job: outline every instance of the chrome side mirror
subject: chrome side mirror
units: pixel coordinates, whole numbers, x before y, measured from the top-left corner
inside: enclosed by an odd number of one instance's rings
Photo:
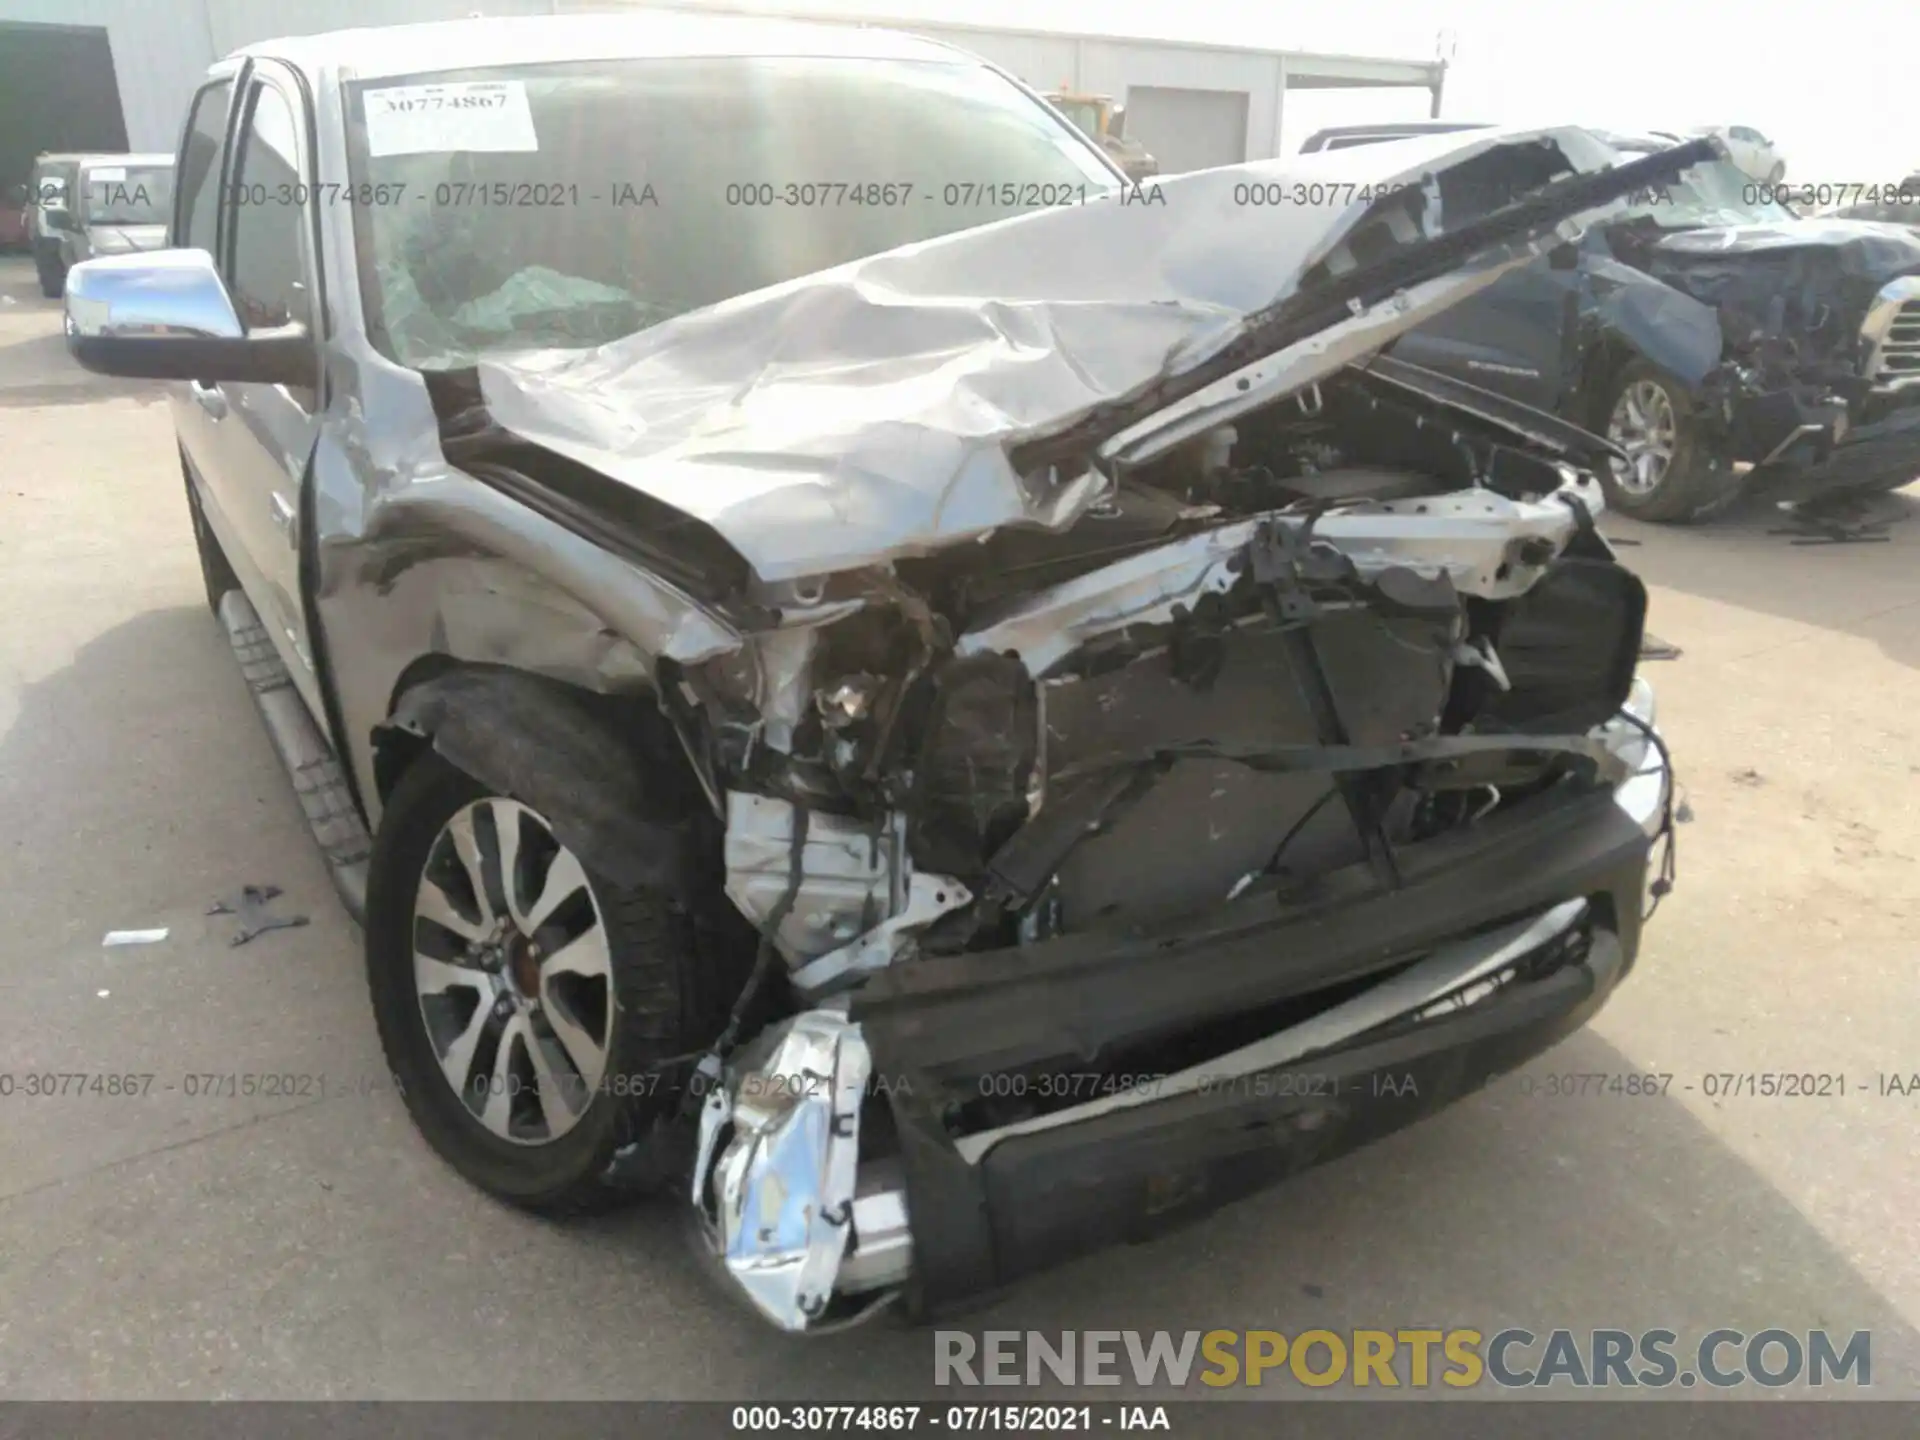
[[[76,265],[66,274],[65,327],[70,351],[83,367],[100,373],[134,378],[245,382],[309,386],[317,382],[318,362],[313,340],[302,325],[246,330],[208,252],[194,248],[101,257]]]

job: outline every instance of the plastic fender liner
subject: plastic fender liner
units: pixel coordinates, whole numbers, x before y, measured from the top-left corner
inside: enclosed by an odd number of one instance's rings
[[[425,737],[446,760],[489,786],[534,808],[550,823],[557,838],[593,868],[619,884],[679,889],[686,881],[692,828],[705,812],[689,802],[670,731],[650,704],[627,697],[624,735],[604,711],[622,701],[588,695],[539,676],[504,668],[479,666],[451,671],[406,691],[387,726]]]
[[[1486,695],[1475,721],[1482,730],[1511,730],[1522,733],[1579,732],[1606,723],[1626,702],[1637,667],[1648,603],[1645,586],[1636,574],[1612,560],[1561,556],[1526,594],[1509,603],[1497,622],[1494,643],[1512,688],[1498,692],[1478,673],[1472,679]]]

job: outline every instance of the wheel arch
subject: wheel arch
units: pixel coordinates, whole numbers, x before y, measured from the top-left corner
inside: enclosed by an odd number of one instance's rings
[[[429,654],[409,665],[397,684],[389,715],[373,734],[373,773],[383,805],[403,774],[430,751],[502,795],[512,796],[540,812],[560,840],[589,866],[622,885],[684,890],[709,866],[717,839],[717,822],[678,737],[651,690],[603,693],[523,669]]]

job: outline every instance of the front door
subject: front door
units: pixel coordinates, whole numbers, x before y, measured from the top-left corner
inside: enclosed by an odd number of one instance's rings
[[[246,552],[259,583],[247,586],[261,618],[315,718],[323,714],[300,588],[302,492],[318,434],[320,395],[313,389],[256,383],[221,383],[206,397],[217,413],[213,463],[205,477]],[[276,66],[256,65],[244,75],[219,232],[221,271],[243,325],[249,332],[299,323],[317,336],[321,320],[315,300],[317,267],[309,202],[312,157],[307,153],[304,95]]]
[[[1436,370],[1544,410],[1556,411],[1564,384],[1565,345],[1576,314],[1576,271],[1555,269],[1543,258],[1505,275],[1490,286],[1403,336],[1391,349],[1398,358]]]

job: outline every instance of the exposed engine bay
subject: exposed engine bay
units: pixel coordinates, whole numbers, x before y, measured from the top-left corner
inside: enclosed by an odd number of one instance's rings
[[[811,1328],[904,1278],[910,1244],[885,1132],[853,1122],[871,1065],[857,1022],[861,986],[948,955],[1015,967],[1053,940],[1157,934],[1255,894],[1307,911],[1359,875],[1391,891],[1408,848],[1474,831],[1513,810],[1608,793],[1638,762],[1606,728],[1628,703],[1645,613],[1645,590],[1592,528],[1600,487],[1567,456],[1423,393],[1415,369],[1377,361],[1200,437],[1145,467],[1115,476],[1103,501],[1065,533],[1007,528],[971,545],[835,578],[781,605],[780,623],[743,651],[675,675],[670,704],[725,825],[726,892],[777,953],[797,1018],[775,1024],[732,1058],[703,1115],[693,1192],[725,1263],[763,1312],[790,1328]],[[1224,1019],[1162,1029],[1143,1044],[1069,1057],[1085,1087],[1116,1071],[1174,1073],[1294,1020],[1332,1013],[1385,978],[1376,973]],[[941,1123],[960,1145],[1071,1108],[1073,1095],[974,1085]],[[817,1208],[768,1228],[747,1222],[800,1196]],[[822,1227],[821,1208],[850,1207],[851,1225]],[[1575,944],[1577,903],[1552,943]]]
[[[1596,763],[1537,737],[1581,734],[1616,713],[1632,680],[1645,594],[1591,528],[1598,490],[1571,465],[1537,455],[1359,369],[1121,478],[1102,502],[1066,534],[1005,529],[974,545],[835,580],[742,653],[686,669],[677,682],[681,711],[712,793],[724,797],[729,895],[781,951],[802,994],[825,996],[910,953],[999,948],[1040,937],[1178,918],[1257,884],[1295,884],[1470,819]]]

